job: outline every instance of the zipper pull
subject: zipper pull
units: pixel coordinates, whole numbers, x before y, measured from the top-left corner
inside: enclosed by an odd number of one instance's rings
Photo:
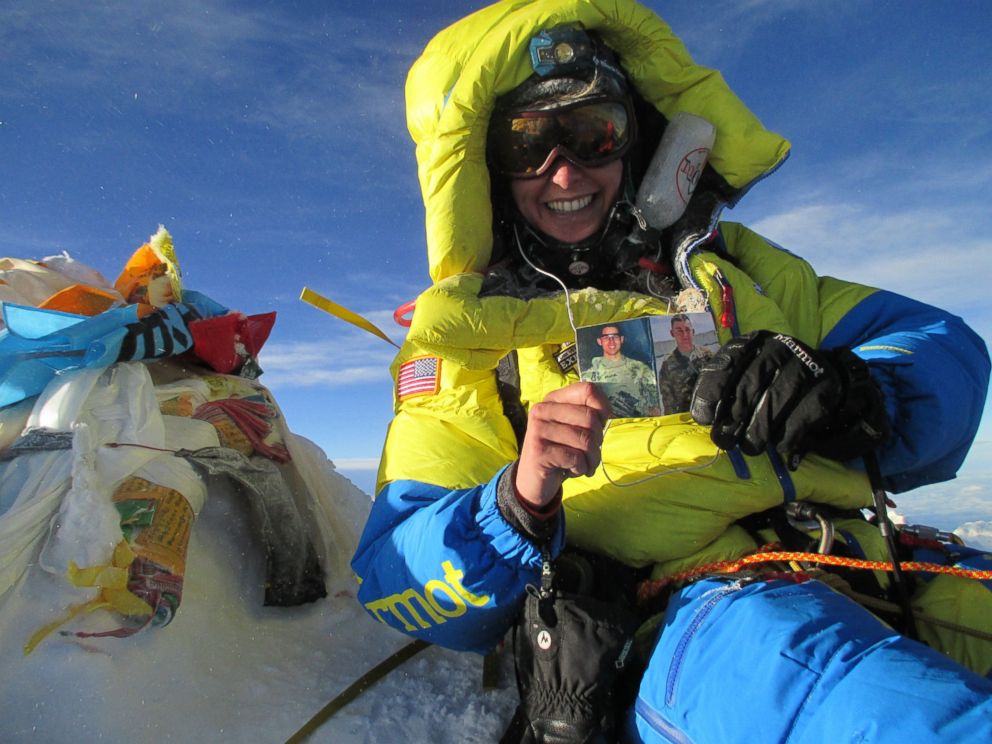
[[[721,282],[722,290],[721,300],[723,304],[723,309],[720,318],[720,323],[723,328],[728,329],[732,328],[735,322],[735,318],[733,306],[733,288],[728,284]]]

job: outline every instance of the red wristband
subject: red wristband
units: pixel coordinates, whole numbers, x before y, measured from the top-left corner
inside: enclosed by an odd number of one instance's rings
[[[562,487],[559,488],[554,498],[542,507],[537,507],[524,499],[514,486],[514,493],[517,501],[526,512],[537,519],[544,520],[548,520],[556,515],[561,506],[562,500]]]

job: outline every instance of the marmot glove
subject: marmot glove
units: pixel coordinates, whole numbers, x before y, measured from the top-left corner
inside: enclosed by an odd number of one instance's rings
[[[694,388],[690,411],[697,423],[711,426],[711,438],[722,450],[738,446],[745,454],[756,455],[773,445],[793,470],[804,455],[811,452],[842,461],[858,457],[878,447],[888,436],[889,428],[881,392],[871,379],[867,364],[848,349],[814,350],[791,336],[769,331],[760,331],[732,339],[703,365]]]
[[[620,710],[616,711],[616,688],[626,665],[638,623],[636,617],[621,605],[603,602],[587,596],[553,592],[544,595],[531,586],[522,615],[514,628],[513,643],[520,704],[508,729],[501,740],[501,744],[609,744],[616,741]]]

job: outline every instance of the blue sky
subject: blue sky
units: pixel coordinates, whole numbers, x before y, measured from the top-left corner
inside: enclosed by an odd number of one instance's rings
[[[263,381],[273,390],[293,430],[315,441],[357,484],[369,488],[371,471],[391,414],[390,346],[296,300],[305,285],[365,315],[399,341],[391,311],[427,287],[422,206],[403,108],[406,69],[434,32],[480,5],[461,2],[240,2],[179,0],[173,3],[8,1],[0,5],[0,255],[37,258],[65,250],[114,279],[131,252],[163,223],[173,235],[187,285],[245,313],[278,311],[277,326],[262,356]],[[962,314],[985,339],[992,338],[988,278],[992,273],[992,219],[986,197],[992,190],[992,8],[981,0],[934,3],[923,0],[728,0],[709,2],[649,2],[681,36],[699,63],[717,68],[764,123],[793,141],[793,155],[777,173],[754,188],[725,218],[742,221],[812,262],[818,271],[893,289]],[[919,513],[939,519],[992,519],[992,424],[988,415],[960,479],[906,498]]]

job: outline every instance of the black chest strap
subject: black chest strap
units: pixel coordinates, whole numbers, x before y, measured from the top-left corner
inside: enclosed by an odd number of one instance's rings
[[[518,450],[522,446],[527,426],[527,413],[521,399],[520,374],[517,353],[515,349],[501,359],[496,369],[497,377],[497,388],[502,402],[504,414],[510,422],[517,440]]]

